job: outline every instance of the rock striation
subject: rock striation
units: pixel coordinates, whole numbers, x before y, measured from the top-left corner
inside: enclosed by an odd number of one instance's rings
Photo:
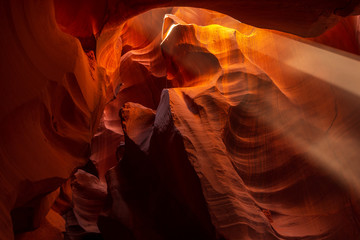
[[[355,143],[357,129],[356,124],[346,124],[338,119],[360,119],[353,111],[360,104],[357,97],[330,83],[318,78],[311,68],[301,71],[301,53],[295,52],[300,59],[293,58],[294,63],[284,61],[283,56],[292,57],[292,49],[303,49],[304,56],[313,44],[289,35],[257,29],[237,22],[231,22],[224,16],[212,13],[208,15],[187,9],[173,9],[171,14],[165,16],[162,31],[161,50],[166,69],[167,89],[163,90],[156,112],[137,104],[126,103],[120,113],[125,136],[125,154],[117,167],[111,170],[108,176],[109,187],[117,193],[112,193],[113,205],[99,222],[104,226],[107,221],[119,225],[130,239],[187,239],[292,239],[336,239],[344,237],[355,240],[358,235],[358,194],[353,181],[358,178]],[[182,223],[165,223],[169,212]],[[201,26],[204,19],[212,19],[215,24],[218,20],[223,25],[211,25],[211,21]],[[143,76],[154,75],[155,71],[148,67]],[[141,64],[148,59],[144,55],[136,60]],[[133,54],[142,50],[131,50],[125,54]],[[349,169],[343,168],[350,163],[353,167]],[[345,178],[341,172],[346,172],[350,175]],[[148,203],[152,208],[141,208]],[[185,20],[199,24],[188,24]],[[321,51],[320,47],[310,51]],[[112,228],[112,236],[117,234]],[[183,211],[178,213],[174,207]],[[338,136],[340,130],[344,135]],[[205,205],[208,209],[200,209]],[[117,207],[115,203],[122,203]]]
[[[0,42],[3,55],[1,63],[0,164],[0,239],[26,239],[61,239],[63,230],[65,239],[355,239],[360,235],[360,164],[358,160],[360,132],[359,65],[359,16],[341,17],[360,13],[356,0],[346,4],[340,1],[301,1],[297,3],[281,1],[225,1],[220,4],[214,1],[184,1],[182,6],[203,7],[217,12],[197,8],[177,7],[178,2],[108,1],[39,1],[31,2],[6,0],[0,6],[0,14],[3,37]],[[305,39],[288,33],[313,37]]]

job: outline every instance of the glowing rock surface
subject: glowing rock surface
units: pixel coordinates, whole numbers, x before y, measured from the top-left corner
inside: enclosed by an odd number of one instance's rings
[[[330,31],[320,34],[340,20],[340,15],[357,14],[356,4],[347,5],[334,1],[303,2],[297,6],[279,1],[277,7],[269,6],[269,1],[258,1],[252,5],[244,1],[226,1],[219,5],[214,2],[183,2],[187,6],[204,7],[222,12],[259,27],[272,28],[314,38],[308,40],[284,33],[252,27],[222,14],[194,8],[162,8],[125,20],[148,9],[176,5],[173,1],[165,4],[134,2],[132,6],[117,2],[80,1],[73,4],[67,1],[46,1],[38,2],[4,1],[0,9],[2,32],[1,91],[0,188],[0,239],[13,239],[13,232],[28,231],[40,226],[39,230],[15,236],[20,239],[46,239],[58,237],[64,223],[51,207],[64,214],[58,207],[64,200],[73,214],[65,215],[67,236],[79,239],[85,235],[71,233],[69,226],[81,227],[83,233],[101,233],[104,239],[261,239],[355,239],[359,236],[360,198],[359,126],[360,119],[359,82],[360,70],[359,53],[359,17],[344,18]],[[90,160],[94,163],[99,177],[77,170]],[[349,51],[343,52],[327,46]]]
[[[357,88],[353,89],[353,96],[339,87],[352,91],[351,86],[356,86],[359,73],[353,68],[347,83],[331,75],[332,70],[342,72],[341,62],[333,63],[334,69],[321,72],[333,62],[326,62],[326,56],[332,54],[346,62],[344,67],[360,65],[357,60],[326,51],[303,40],[277,33],[253,28],[239,23],[235,29],[216,25],[201,26],[184,22],[180,18],[182,11],[175,12],[179,17],[172,15],[165,17],[162,35],[161,50],[166,63],[167,78],[170,89],[164,90],[156,114],[153,127],[147,123],[141,127],[152,131],[150,145],[145,152],[137,139],[142,137],[143,130],[139,135],[129,134],[125,145],[131,146],[118,166],[117,173],[122,180],[117,185],[135,222],[148,218],[144,224],[158,226],[156,238],[163,239],[192,238],[209,239],[212,232],[206,224],[198,227],[197,235],[179,235],[180,229],[191,229],[192,225],[167,225],[163,222],[164,212],[175,211],[171,206],[154,204],[153,208],[159,218],[154,217],[152,212],[143,211],[146,217],[142,218],[136,214],[136,202],[160,198],[157,192],[149,189],[162,189],[161,193],[169,194],[181,208],[191,212],[175,217],[189,223],[195,219],[210,217],[217,234],[227,239],[281,239],[285,238],[336,239],[344,237],[354,239],[359,235],[356,210],[359,203],[358,192],[359,163],[356,159],[356,125],[348,125],[338,119],[360,119],[351,109],[359,108]],[[194,196],[194,192],[200,191],[200,187],[210,215],[196,210],[203,200],[187,200],[187,196]],[[143,168],[155,169],[165,184],[151,174],[138,177],[139,183],[125,172],[144,172]],[[135,224],[128,226],[138,239],[147,239],[141,235],[148,231]],[[310,52],[321,55],[307,61],[305,70],[301,59]],[[198,182],[191,171],[184,167],[185,162],[190,162],[196,173]],[[126,107],[126,112],[132,112],[141,120],[141,111]],[[319,79],[324,73],[331,83]],[[197,13],[183,10],[186,14],[192,13],[197,18]],[[144,62],[143,58],[138,58],[138,64]],[[300,50],[292,54],[291,48]],[[318,64],[315,70],[310,64]],[[123,116],[126,126],[128,117]],[[339,136],[339,131],[343,131],[344,136]],[[147,178],[150,183],[142,184]],[[141,195],[144,190],[149,196]],[[148,118],[144,111],[143,119]],[[174,174],[169,177],[167,171]],[[172,235],[165,229],[171,229]],[[142,140],[149,142],[148,137]]]

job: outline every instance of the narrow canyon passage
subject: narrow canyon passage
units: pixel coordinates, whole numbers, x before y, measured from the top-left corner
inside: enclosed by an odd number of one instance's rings
[[[0,239],[235,239],[358,239],[360,235],[360,78],[360,8],[356,2],[326,1],[288,3],[284,1],[226,1],[222,3],[198,1],[173,2],[131,1],[10,1],[2,1],[0,14],[2,30],[1,92],[0,185]]]

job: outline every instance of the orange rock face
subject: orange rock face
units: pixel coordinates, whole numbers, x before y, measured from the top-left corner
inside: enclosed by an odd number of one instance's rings
[[[122,112],[126,148],[124,157],[110,176],[110,184],[115,177],[119,181],[109,186],[119,189],[113,198],[115,202],[121,202],[127,217],[113,207],[112,214],[108,214],[108,219],[116,219],[116,223],[134,234],[134,239],[146,239],[148,235],[155,239],[209,239],[222,237],[226,239],[281,239],[285,238],[336,239],[344,237],[355,240],[358,235],[357,210],[358,200],[356,187],[351,186],[352,181],[359,176],[357,171],[343,168],[350,163],[353,169],[359,169],[355,154],[357,148],[344,145],[344,141],[350,144],[358,131],[356,126],[339,121],[339,119],[358,119],[352,108],[358,108],[360,102],[344,90],[320,79],[321,61],[318,68],[303,70],[301,57],[307,55],[309,51],[322,53],[322,49],[295,37],[253,28],[240,23],[232,22],[224,16],[185,9],[180,9],[165,17],[162,32],[161,50],[165,63],[168,90],[163,90],[153,124],[149,124],[151,110],[143,110],[135,105],[125,105]],[[179,222],[165,223],[169,211]],[[145,202],[151,203],[152,209],[141,209]],[[204,26],[200,26],[203,19],[212,19]],[[293,56],[292,48],[302,50]],[[200,211],[205,202],[208,210]],[[174,208],[186,209],[179,214]],[[149,67],[147,74],[155,74]],[[158,227],[146,229],[142,225]],[[200,190],[204,196],[195,196]],[[339,170],[351,175],[344,176]],[[143,59],[139,57],[137,62],[142,63]],[[339,136],[339,131],[343,131],[344,136]],[[119,191],[123,200],[118,200]],[[325,152],[331,147],[332,153]],[[197,24],[187,24],[186,20]],[[217,22],[223,25],[210,25]],[[137,128],[131,127],[136,122]]]
[[[258,1],[218,2],[186,1],[182,5],[211,9],[219,12],[195,8],[175,7],[178,3],[170,1],[161,3],[136,1],[131,3],[116,1],[47,1],[39,2],[5,1],[0,8],[2,32],[1,90],[0,187],[0,239],[29,239],[60,239],[65,228],[65,239],[268,239],[357,239],[360,235],[360,164],[359,160],[360,118],[359,80],[360,70],[359,51],[359,16],[339,17],[358,13],[359,9],[354,1],[349,4],[333,1],[302,1],[297,3]],[[156,9],[128,19],[147,10],[160,6],[165,8]],[[287,33],[313,37],[305,39]]]
[[[2,84],[0,96],[1,102],[1,128],[0,151],[1,170],[0,221],[0,239],[13,239],[13,231],[27,231],[38,227],[56,198],[56,190],[64,181],[70,177],[75,168],[85,164],[90,148],[89,144],[99,119],[93,116],[102,115],[102,109],[104,85],[103,81],[104,75],[93,63],[84,52],[78,40],[60,31],[55,20],[52,1],[35,2],[27,2],[3,1],[0,8],[1,24],[4,36],[1,40],[1,47],[2,55],[1,66]]]

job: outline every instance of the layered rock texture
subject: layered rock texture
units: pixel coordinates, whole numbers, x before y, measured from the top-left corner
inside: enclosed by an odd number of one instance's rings
[[[356,1],[278,1],[185,1],[180,5],[174,1],[153,2],[149,1],[2,1],[0,11],[2,31],[1,89],[0,188],[0,239],[269,239],[358,239],[360,235],[360,97],[360,29],[359,6]]]

